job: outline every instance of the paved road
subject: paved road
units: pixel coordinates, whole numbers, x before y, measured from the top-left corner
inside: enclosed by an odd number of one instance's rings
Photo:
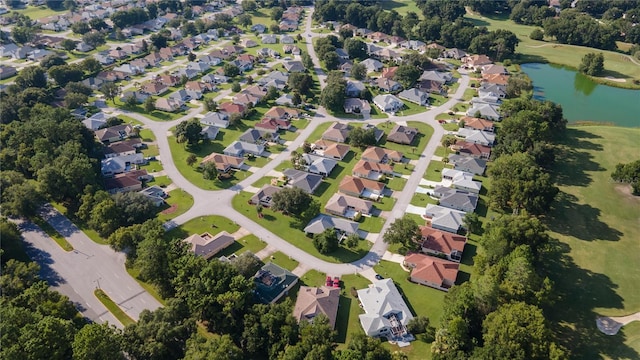
[[[45,270],[44,275],[55,288],[63,285],[59,290],[68,296],[79,305],[81,312],[90,319],[97,322],[108,322],[121,326],[94,296],[94,290],[99,287],[132,318],[137,321],[142,310],[147,309],[154,310],[162,305],[147,292],[127,273],[124,265],[126,257],[124,253],[116,252],[106,245],[100,245],[92,241],[69,220],[48,204],[43,208],[42,217],[70,242],[75,250],[68,252],[62,250],[54,241],[31,225],[27,223],[21,224],[26,241],[31,245],[31,255]]]

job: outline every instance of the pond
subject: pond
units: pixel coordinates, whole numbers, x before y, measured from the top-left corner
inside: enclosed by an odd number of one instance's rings
[[[579,121],[602,122],[627,127],[640,127],[640,91],[612,87],[595,83],[587,77],[573,70],[554,64],[529,63],[521,65],[521,69],[531,78],[534,86],[534,99],[549,100],[562,105],[564,115],[570,123]]]

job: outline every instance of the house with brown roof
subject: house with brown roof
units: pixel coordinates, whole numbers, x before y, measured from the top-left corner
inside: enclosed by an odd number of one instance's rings
[[[322,139],[327,140],[338,142],[345,143],[352,128],[347,124],[336,122],[331,125],[322,135]]]
[[[189,91],[198,92],[203,93],[211,91],[214,89],[214,85],[210,83],[205,83],[197,81],[190,81],[185,84],[185,89]]]
[[[373,203],[370,201],[337,193],[330,198],[325,207],[327,213],[351,219],[356,219],[362,215],[370,215],[373,208]]]
[[[367,179],[346,175],[339,184],[339,191],[347,195],[358,197],[367,198],[376,200],[382,195],[385,189],[385,185],[379,182]]]
[[[110,144],[105,148],[103,150],[106,159],[107,158],[122,156],[132,155],[136,153],[136,148],[133,146],[124,142],[116,142]]]
[[[492,64],[491,60],[488,56],[484,55],[471,55],[465,57],[461,59],[463,66],[469,69],[473,69],[475,71],[480,70],[483,66],[487,65]]]
[[[225,231],[222,231],[214,236],[207,232],[200,234],[194,234],[183,240],[185,242],[191,245],[190,249],[195,255],[200,256],[206,259],[209,259],[235,242],[235,238]]]
[[[95,134],[99,141],[104,142],[114,142],[122,140],[128,138],[132,134],[134,129],[131,125],[127,124],[123,124],[97,130],[96,129]]]
[[[258,97],[250,93],[240,93],[232,98],[232,99],[234,103],[242,105],[246,107],[250,105],[254,106],[260,102],[260,97]]]
[[[273,204],[273,195],[283,189],[281,187],[273,186],[268,184],[265,185],[256,193],[250,198],[249,203],[253,205],[261,205],[265,207],[271,207]]]
[[[376,78],[375,83],[379,90],[383,91],[384,92],[396,92],[402,90],[402,85],[396,81],[393,80],[388,78],[381,77],[377,79]]]
[[[493,133],[495,129],[494,122],[492,121],[473,117],[465,116],[460,118],[460,121],[464,123],[464,128],[476,130],[489,132]]]
[[[353,175],[359,177],[377,181],[386,175],[389,176],[393,176],[393,166],[390,164],[385,164],[368,161],[361,159],[354,167],[353,171]]]
[[[482,76],[482,82],[487,84],[491,84],[502,85],[506,86],[508,83],[509,76],[508,75],[498,74],[487,74]]]
[[[410,145],[418,134],[420,132],[415,128],[396,124],[387,137],[387,141],[389,141],[400,144]]]
[[[244,113],[245,109],[246,109],[244,105],[231,102],[225,102],[218,105],[218,111],[222,113],[224,113],[228,115],[235,114],[240,114]]]
[[[212,153],[201,160],[201,164],[212,162],[216,165],[216,169],[221,172],[226,173],[232,169],[240,169],[244,164],[244,158],[240,157],[230,156],[222,154],[216,153]]]
[[[391,161],[396,162],[402,162],[403,154],[397,151],[373,146],[366,148],[362,155],[361,159],[377,163],[387,163]]]
[[[304,320],[312,322],[315,317],[321,314],[325,315],[328,319],[332,329],[335,328],[340,295],[340,288],[332,288],[324,286],[320,287],[313,287],[301,286],[299,290],[295,306],[293,311],[293,315],[299,323]]]
[[[172,98],[158,98],[155,103],[155,108],[158,110],[169,112],[174,112],[179,110],[184,106],[184,102],[178,99]]]
[[[153,82],[148,82],[142,85],[140,91],[146,94],[153,95],[159,95],[169,90],[168,86],[159,82],[151,81]]]
[[[491,64],[483,66],[481,72],[483,76],[486,75],[499,74],[504,75],[508,75],[509,73],[507,69],[503,66],[494,64]]]
[[[467,240],[465,236],[443,231],[426,226],[420,226],[421,242],[421,251],[430,255],[440,256],[444,255],[449,260],[457,262],[461,261],[462,256]]]
[[[329,158],[339,160],[343,160],[345,156],[349,153],[350,149],[349,145],[323,140],[317,140],[313,145],[313,149],[315,154]]]
[[[269,118],[263,118],[260,122],[254,125],[255,128],[271,132],[276,132],[282,130],[287,130],[291,128],[291,124],[289,120],[284,120]]]
[[[300,112],[298,110],[294,109],[287,108],[274,106],[268,111],[264,115],[265,118],[284,120],[289,120],[298,117]]]
[[[156,81],[161,84],[171,87],[178,85],[181,81],[180,77],[172,75],[161,75],[156,77]]]
[[[382,69],[382,73],[381,77],[383,78],[390,79],[394,79],[396,73],[398,69],[397,65],[393,67],[385,68]]]
[[[367,35],[366,38],[374,42],[379,42],[386,41],[389,39],[389,35],[386,34],[381,32],[374,32]]]
[[[416,253],[406,256],[403,263],[405,267],[411,268],[410,281],[444,291],[448,291],[455,283],[458,274],[459,264],[457,263],[421,254]]]
[[[475,158],[484,159],[489,159],[491,154],[491,147],[461,140],[458,140],[451,148],[460,154],[470,156]]]

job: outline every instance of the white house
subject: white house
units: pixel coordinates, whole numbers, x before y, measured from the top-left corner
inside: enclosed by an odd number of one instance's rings
[[[402,101],[395,96],[390,94],[386,94],[380,95],[374,97],[373,101],[376,106],[384,112],[394,113],[403,108],[404,104]]]
[[[407,305],[395,285],[392,279],[385,279],[381,280],[377,280],[366,289],[357,290],[358,298],[365,313],[358,316],[364,331],[368,336],[375,337],[385,337],[390,340],[401,341],[409,341],[414,340],[413,336],[408,332],[406,326],[413,317]]]

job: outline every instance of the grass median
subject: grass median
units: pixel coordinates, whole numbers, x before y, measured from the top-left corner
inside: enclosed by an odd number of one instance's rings
[[[72,245],[59,233],[48,223],[45,220],[38,216],[35,216],[30,219],[37,225],[50,237],[64,250],[68,252],[74,249]]]
[[[119,321],[125,326],[127,326],[135,323],[135,321],[124,312],[102,289],[95,289],[94,294],[100,301],[116,318]]]

